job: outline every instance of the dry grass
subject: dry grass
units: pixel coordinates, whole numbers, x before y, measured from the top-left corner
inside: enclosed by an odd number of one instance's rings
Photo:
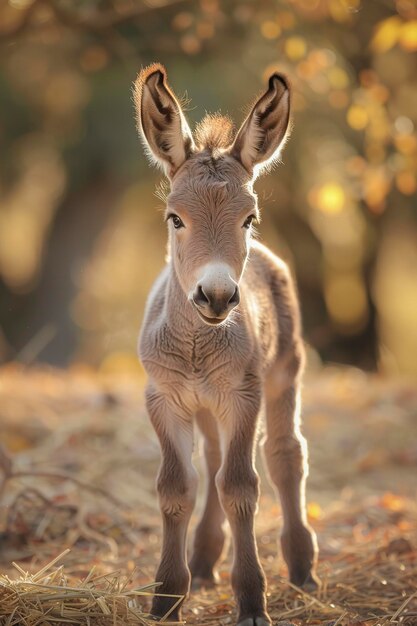
[[[80,370],[67,373],[10,368],[0,372],[0,436],[5,446],[0,458],[2,505],[0,523],[0,626],[86,625],[111,626],[149,623],[149,600],[157,590],[151,583],[159,553],[161,528],[153,484],[159,451],[142,410],[140,381],[133,377],[106,377]],[[265,484],[257,524],[260,556],[268,578],[269,607],[274,623],[305,625],[362,626],[417,625],[417,524],[416,477],[417,392],[412,385],[370,378],[353,371],[328,371],[308,383],[306,390],[305,422],[311,445],[311,466],[309,518],[319,537],[321,589],[310,595],[288,583],[285,566],[278,556],[276,543],[280,524],[280,511]],[[226,557],[220,569],[220,586],[192,594],[183,607],[186,622],[209,626],[233,624],[234,608],[230,587],[230,555]]]
[[[330,624],[380,626],[417,624],[417,553],[411,542],[417,533],[416,506],[405,500],[385,496],[381,499],[368,502],[367,508],[339,503],[338,508],[315,523],[321,542],[322,552],[319,568],[322,584],[318,592],[310,594],[298,589],[276,573],[276,562],[263,555],[269,582],[269,608],[275,622],[286,621],[293,624]],[[63,566],[52,568],[67,555],[68,549],[31,575],[19,565],[13,564],[19,576],[0,575],[0,617],[5,625],[69,624],[107,626],[151,624],[146,608],[150,597],[158,591],[153,584],[134,586],[139,572],[126,573],[128,561],[119,571],[100,573],[104,566],[93,566],[82,580],[66,573]],[[210,626],[233,623],[233,602],[230,595],[228,566],[222,568],[222,581],[218,589],[193,594],[184,607],[187,622]],[[276,530],[274,526],[260,535],[261,554]],[[143,556],[144,561],[155,561],[155,555],[150,552]],[[180,599],[173,596],[172,609]],[[74,568],[74,558],[69,560],[70,570]],[[167,614],[166,623],[171,623]]]
[[[417,625],[417,553],[415,542],[417,535],[417,505],[411,501],[387,494],[383,497],[370,499],[354,504],[350,501],[334,503],[333,510],[323,513],[320,520],[315,520],[314,525],[318,534],[321,551],[319,566],[321,588],[313,594],[307,593],[289,583],[276,558],[273,544],[276,531],[276,525],[263,529],[258,538],[262,559],[269,583],[269,607],[274,623],[284,621],[303,626],[309,624],[355,626],[386,626],[390,624]],[[232,602],[227,584],[220,591],[204,593],[189,600],[189,612],[194,615],[194,621],[205,626],[231,623]]]
[[[51,572],[51,568],[68,553],[68,549],[34,574],[30,574],[15,563],[12,563],[21,575],[13,580],[7,576],[0,576],[0,616],[8,626],[18,625],[35,626],[42,624],[67,624],[107,626],[129,625],[133,626],[152,623],[149,615],[142,610],[140,599],[154,595],[155,584],[129,589],[132,582],[132,577],[123,576],[118,572],[101,575],[96,575],[94,566],[85,579],[77,583],[72,583],[65,574],[62,566]],[[173,595],[173,608],[183,598]],[[177,623],[169,621],[169,613],[164,618],[166,625]]]

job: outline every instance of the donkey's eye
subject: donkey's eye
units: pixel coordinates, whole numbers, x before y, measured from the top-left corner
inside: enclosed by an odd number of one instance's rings
[[[251,225],[254,219],[255,221],[256,217],[255,215],[251,215],[249,216],[248,216],[243,224],[243,228],[244,228],[248,229]]]
[[[168,218],[172,220],[173,225],[175,229],[179,229],[184,227],[184,224],[179,216],[174,214],[170,214]]]

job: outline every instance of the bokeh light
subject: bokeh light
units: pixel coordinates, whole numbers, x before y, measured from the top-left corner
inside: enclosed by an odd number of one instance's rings
[[[112,369],[135,358],[136,338],[150,285],[164,262],[166,235],[161,212],[164,203],[153,194],[161,175],[149,168],[137,139],[130,89],[139,68],[155,60],[163,62],[192,126],[208,111],[228,111],[238,126],[247,107],[274,71],[286,73],[293,87],[293,131],[282,157],[284,163],[256,184],[263,216],[260,232],[262,238],[289,261],[297,279],[306,339],[318,358],[417,375],[417,350],[407,350],[416,338],[411,324],[417,313],[410,268],[415,265],[412,249],[417,227],[417,65],[417,10],[412,0],[372,3],[359,0],[301,0],[266,2],[202,0],[173,3],[157,0],[138,3],[122,0],[76,3],[37,3],[32,0],[10,0],[0,6],[0,92],[4,113],[0,126],[1,153],[0,194],[0,360],[12,359],[46,328],[51,338],[36,357],[54,363],[81,361]]]

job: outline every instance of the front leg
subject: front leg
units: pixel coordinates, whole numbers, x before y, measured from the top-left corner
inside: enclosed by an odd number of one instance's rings
[[[156,575],[156,582],[162,583],[156,590],[151,611],[153,617],[162,618],[169,612],[169,621],[180,621],[180,606],[171,611],[178,598],[168,597],[188,594],[190,583],[190,574],[186,559],[186,540],[189,521],[195,502],[197,486],[197,474],[191,460],[193,445],[192,418],[175,403],[175,411],[169,397],[163,395],[150,386],[146,394],[146,403],[150,418],[160,441],[162,454],[162,461],[157,480],[157,488],[163,523],[163,538],[161,558]]]
[[[254,522],[259,495],[259,479],[254,464],[254,452],[257,423],[261,395],[260,384],[256,376],[247,373],[243,386],[228,397],[228,409],[220,422],[220,427],[224,456],[222,465],[216,477],[216,482],[221,503],[230,524],[233,542],[233,561],[231,581],[238,608],[238,626],[266,626],[271,624],[266,607],[266,581],[259,559],[255,537]]]
[[[207,472],[207,486],[206,501],[203,513],[195,534],[192,557],[189,564],[192,577],[192,588],[197,589],[201,587],[211,587],[216,584],[218,577],[215,567],[221,556],[225,541],[224,524],[225,516],[219,500],[215,479],[217,473],[221,465],[221,452],[217,425],[214,417],[210,412],[202,410],[197,412],[196,419],[200,430],[204,436],[204,449]]]

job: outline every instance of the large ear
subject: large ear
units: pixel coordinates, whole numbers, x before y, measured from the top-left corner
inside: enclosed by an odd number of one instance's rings
[[[290,87],[286,77],[276,73],[270,77],[267,91],[257,101],[238,132],[230,151],[233,156],[239,160],[252,176],[263,166],[272,162],[278,158],[289,126],[290,110]]]
[[[192,135],[176,97],[168,86],[165,68],[159,64],[154,64],[140,72],[134,85],[134,98],[136,110],[138,128],[151,157],[163,168],[167,176],[171,178],[191,153],[194,147]]]

